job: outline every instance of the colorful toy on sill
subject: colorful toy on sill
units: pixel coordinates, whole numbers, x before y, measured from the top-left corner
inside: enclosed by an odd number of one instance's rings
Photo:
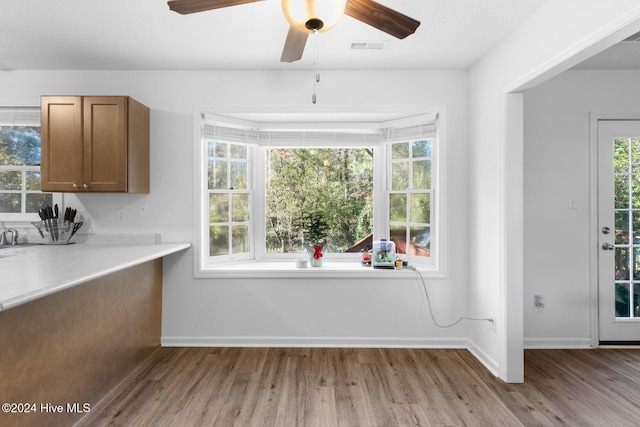
[[[369,252],[362,252],[360,255],[361,261],[361,265],[367,267],[371,267],[372,263],[372,254]]]
[[[395,243],[391,241],[384,239],[379,240],[381,241],[374,241],[373,246],[372,260],[372,264],[373,268],[388,269],[395,269],[396,253]]]

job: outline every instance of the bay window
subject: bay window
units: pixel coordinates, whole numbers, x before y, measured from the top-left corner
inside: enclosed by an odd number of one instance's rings
[[[196,236],[196,275],[207,276],[207,272],[241,270],[250,264],[299,259],[309,246],[319,243],[325,244],[325,269],[331,269],[331,261],[350,261],[359,266],[359,252],[370,248],[374,240],[389,239],[396,243],[397,253],[413,264],[441,274],[441,253],[443,199],[437,184],[442,159],[438,157],[440,143],[436,114],[424,114],[396,120],[369,123],[321,122],[308,123],[254,122],[238,118],[203,113],[199,122],[200,137],[198,141],[195,195],[198,201]]]

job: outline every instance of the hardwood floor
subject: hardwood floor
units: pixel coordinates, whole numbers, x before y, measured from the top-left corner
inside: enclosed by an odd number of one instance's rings
[[[397,349],[201,348],[161,348],[147,367],[136,375],[90,415],[83,425],[98,426],[114,425],[129,426],[490,426],[640,426],[640,350],[525,350],[525,384],[506,384],[492,375],[467,350]]]

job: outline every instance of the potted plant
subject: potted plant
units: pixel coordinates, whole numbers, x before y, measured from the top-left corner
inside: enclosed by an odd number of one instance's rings
[[[323,265],[323,256],[326,243],[325,241],[328,229],[328,224],[325,218],[324,212],[317,210],[311,210],[303,215],[303,220],[302,228],[305,246],[309,254],[310,265],[313,267],[319,267]]]

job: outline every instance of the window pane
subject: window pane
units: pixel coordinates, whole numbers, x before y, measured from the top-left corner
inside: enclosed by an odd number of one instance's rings
[[[247,162],[231,162],[231,180],[230,189],[248,189],[248,177]]]
[[[306,245],[325,242],[327,246],[327,252],[341,252],[353,250],[357,243],[371,235],[372,231],[373,199],[373,164],[371,150],[363,149],[337,148],[290,149],[279,148],[269,150],[266,162],[266,252],[303,252]]]
[[[389,197],[389,206],[390,222],[407,222],[407,194],[391,194]]]
[[[217,158],[227,158],[228,144],[220,142],[215,142],[214,147],[214,151],[213,156]]]
[[[19,171],[0,171],[0,190],[21,190],[22,184],[22,173]]]
[[[417,161],[413,162],[413,176],[412,189],[431,189],[431,160],[424,160],[422,161]]]
[[[21,213],[21,195],[14,193],[8,194],[10,193],[0,193],[0,212],[5,213]]]
[[[432,140],[424,140],[422,141],[414,141],[412,144],[412,157],[416,158],[419,157],[431,157],[432,148],[431,143],[432,145]]]
[[[249,194],[232,194],[232,221],[237,222],[245,222],[249,221],[250,215]]]
[[[230,152],[231,158],[236,159],[247,159],[248,149],[247,151],[247,146],[241,145],[231,144],[230,147]]]
[[[208,187],[210,189],[228,189],[227,180],[227,161],[223,160],[222,161],[216,160],[209,160]]]
[[[220,222],[229,222],[229,194],[210,194],[209,221],[209,222],[213,223]]]
[[[32,191],[36,191],[40,190],[41,174],[39,171],[27,171],[26,173],[25,171],[26,185],[26,190]]]
[[[410,197],[411,203],[411,207],[410,222],[415,223],[430,223],[430,194],[412,194]]]
[[[40,126],[0,126],[0,165],[22,165],[31,166],[40,164]]]
[[[26,196],[26,213],[37,213],[39,209],[45,206],[49,205],[49,206],[53,205],[53,198],[52,194],[48,193],[27,193]]]
[[[232,228],[232,253],[235,254],[241,253],[245,253],[250,251],[249,238],[249,227],[245,225],[233,225]]]
[[[406,254],[406,241],[407,227],[398,225],[390,225],[390,240],[394,242],[396,246],[396,253],[401,254]]]
[[[403,142],[401,143],[395,143],[391,145],[392,160],[393,159],[407,159],[409,156],[409,143],[407,142]]]
[[[229,226],[210,226],[210,256],[227,255],[229,254]]]
[[[412,226],[410,229],[410,254],[414,255],[430,257],[430,227],[416,226]]]
[[[392,163],[391,186],[391,190],[405,190],[409,188],[409,162],[396,162]]]

